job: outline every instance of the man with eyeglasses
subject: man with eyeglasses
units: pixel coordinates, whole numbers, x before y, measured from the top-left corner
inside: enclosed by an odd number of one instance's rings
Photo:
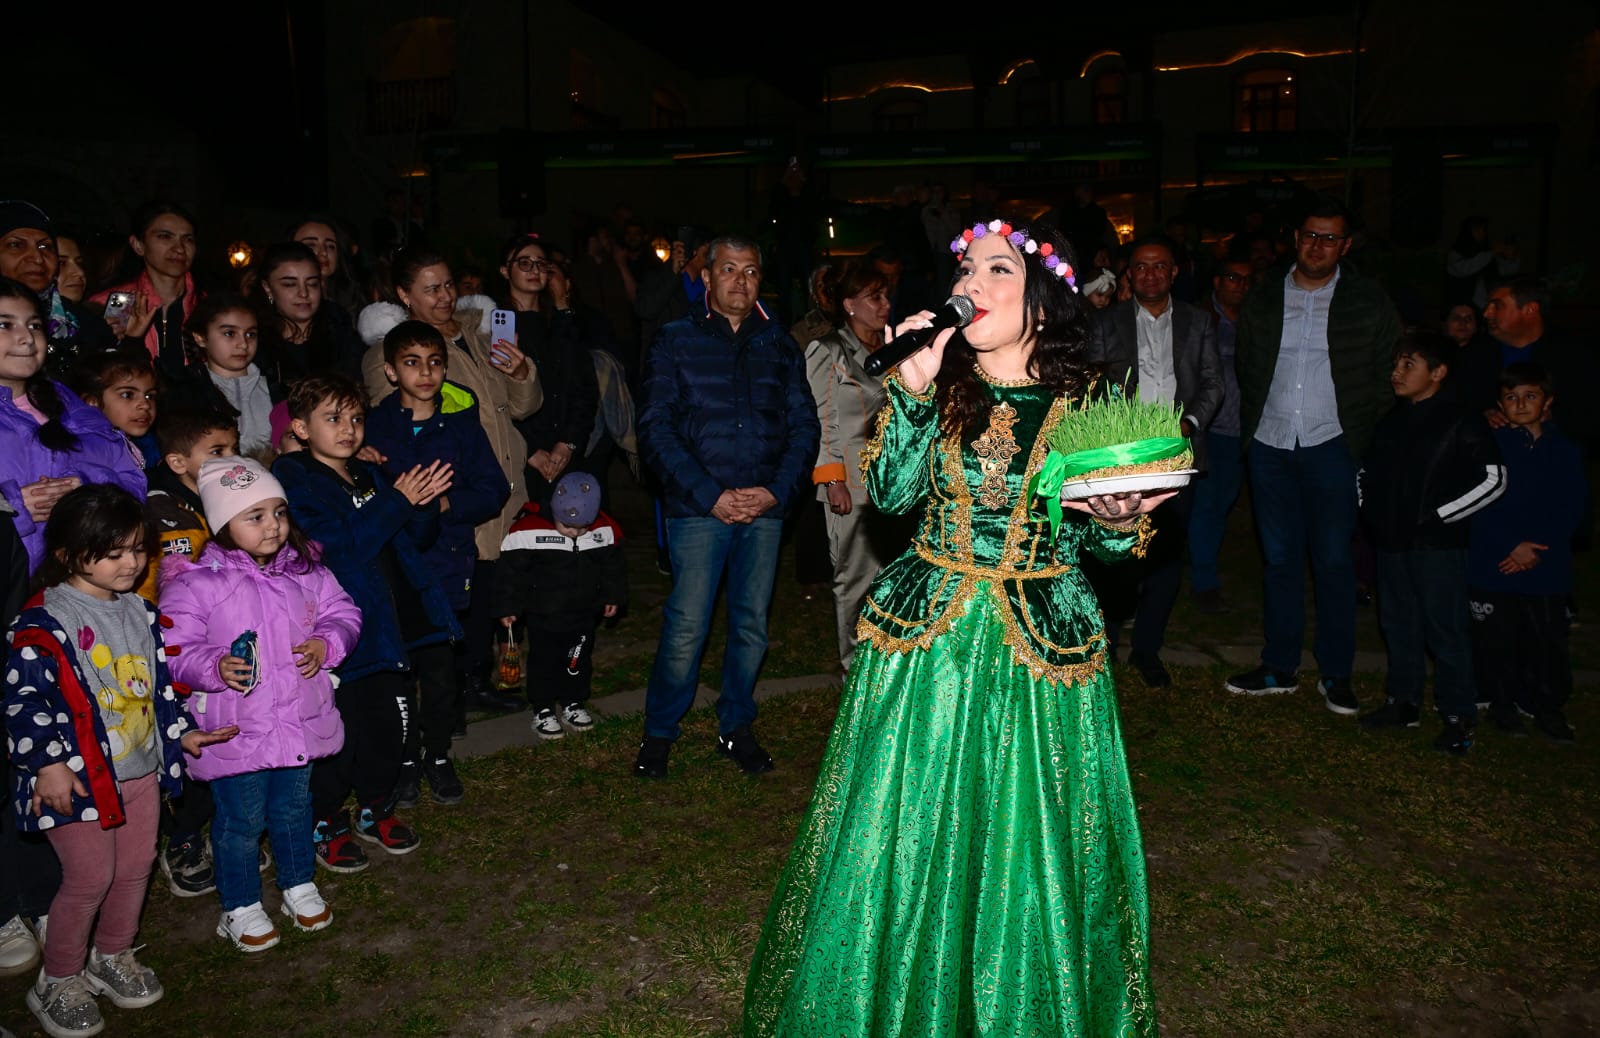
[[[1128,268],[1133,297],[1097,313],[1091,327],[1090,360],[1104,367],[1108,381],[1145,400],[1180,407],[1182,433],[1190,438],[1198,468],[1206,465],[1205,431],[1223,400],[1223,382],[1212,320],[1203,310],[1173,298],[1172,289],[1177,272],[1176,249],[1168,238],[1153,237],[1134,243]],[[1159,655],[1181,580],[1185,528],[1193,498],[1192,488],[1187,488],[1152,517],[1159,533],[1132,572],[1120,565],[1114,579],[1100,581],[1113,650],[1120,618],[1132,590],[1134,622],[1129,660],[1149,687],[1164,687],[1172,683]]]
[[[1244,475],[1240,439],[1240,396],[1235,364],[1236,329],[1240,308],[1253,282],[1253,266],[1248,252],[1229,252],[1212,281],[1211,309],[1216,325],[1216,341],[1223,382],[1223,400],[1205,434],[1207,472],[1195,487],[1189,530],[1190,590],[1198,608],[1204,613],[1217,614],[1231,611],[1222,595],[1218,559],[1229,513],[1238,496]]]
[[[1304,218],[1295,234],[1296,263],[1284,277],[1269,276],[1242,304],[1237,330],[1236,363],[1241,399],[1241,430],[1264,560],[1264,646],[1259,667],[1228,679],[1226,689],[1239,694],[1263,695],[1295,691],[1305,629],[1304,563],[1309,550],[1315,584],[1316,625],[1314,652],[1320,673],[1318,685],[1329,711],[1354,717],[1360,708],[1350,685],[1355,646],[1356,578],[1351,545],[1357,529],[1356,471],[1378,421],[1394,400],[1389,379],[1402,328],[1393,303],[1377,282],[1340,263],[1351,247],[1351,217],[1337,202],[1321,202]]]

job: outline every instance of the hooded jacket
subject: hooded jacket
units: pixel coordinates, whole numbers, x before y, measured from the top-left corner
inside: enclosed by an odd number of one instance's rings
[[[447,380],[441,384],[433,415],[417,423],[409,410],[402,407],[398,392],[382,400],[367,414],[366,441],[387,457],[381,469],[392,479],[419,464],[426,466],[442,459],[454,468],[454,478],[447,496],[450,508],[441,514],[439,537],[422,555],[458,612],[470,606],[470,583],[477,554],[475,527],[499,516],[509,492],[480,419],[478,403],[469,391]]]
[[[478,559],[497,560],[501,540],[526,499],[525,468],[529,451],[514,422],[533,414],[542,405],[543,393],[536,364],[530,359],[531,374],[521,383],[504,375],[490,363],[489,317],[495,303],[486,297],[472,296],[459,301],[455,316],[461,328],[460,344],[451,343],[447,353],[447,378],[471,392],[478,403],[480,421],[495,453],[508,493],[501,513],[475,528]],[[362,360],[362,378],[370,400],[374,405],[395,391],[384,373],[382,338],[405,317],[405,309],[391,303],[378,303],[364,309],[358,321],[361,338],[370,345]]]
[[[343,725],[334,701],[330,670],[342,663],[360,637],[361,613],[328,569],[316,562],[304,573],[300,554],[287,544],[266,567],[258,566],[247,553],[212,542],[194,562],[174,555],[162,592],[162,610],[172,624],[166,639],[180,650],[170,665],[174,679],[190,687],[189,712],[208,729],[234,724],[241,730],[233,740],[212,746],[188,768],[196,779],[210,780],[276,768],[298,767],[337,752],[343,744]],[[247,695],[224,686],[217,667],[243,632],[254,630],[259,658],[259,682]],[[328,647],[322,670],[310,679],[301,677],[292,648],[310,638],[322,638]]]
[[[146,496],[146,478],[126,439],[100,411],[85,403],[65,385],[53,383],[63,406],[62,423],[78,440],[77,449],[64,452],[50,450],[39,441],[40,424],[13,404],[10,389],[0,386],[0,442],[6,446],[0,453],[0,492],[16,512],[12,518],[28,552],[30,572],[36,570],[44,554],[44,522],[36,523],[30,516],[22,497],[21,488],[44,477],[76,476],[84,483],[110,483],[121,487],[143,501]]]
[[[96,821],[102,829],[112,829],[126,820],[113,763],[112,749],[98,703],[89,689],[96,687],[78,661],[76,643],[43,605],[43,592],[35,594],[8,633],[10,652],[4,675],[5,718],[13,771],[13,804],[23,831],[44,831],[66,823]],[[181,794],[184,766],[180,738],[196,724],[180,704],[173,688],[157,609],[145,602],[154,647],[151,697],[163,759],[156,773],[162,790],[173,797]],[[72,813],[62,815],[42,804],[37,816],[30,805],[35,781],[42,767],[64,762],[89,795],[72,795]]]

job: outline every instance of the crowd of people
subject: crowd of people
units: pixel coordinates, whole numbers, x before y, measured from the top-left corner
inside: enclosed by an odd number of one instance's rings
[[[835,601],[838,663],[851,679],[847,710],[872,713],[872,688],[1006,687],[1029,697],[1063,685],[1093,689],[1063,731],[1104,726],[1121,621],[1132,618],[1129,664],[1148,686],[1171,683],[1160,653],[1185,572],[1198,609],[1233,611],[1218,565],[1230,511],[1248,483],[1265,567],[1261,664],[1225,686],[1247,696],[1294,691],[1301,666],[1306,558],[1315,583],[1317,688],[1329,709],[1373,729],[1418,727],[1431,655],[1442,751],[1468,753],[1483,706],[1496,730],[1569,742],[1567,641],[1574,549],[1591,520],[1584,467],[1596,416],[1556,401],[1592,382],[1592,354],[1547,325],[1549,290],[1471,221],[1448,258],[1448,308],[1437,328],[1405,327],[1384,288],[1351,261],[1353,218],[1334,202],[1316,205],[1284,236],[1242,231],[1202,258],[1169,233],[1122,245],[1084,191],[1029,230],[961,215],[940,190],[900,205],[884,244],[863,256],[815,264],[801,235],[783,232],[771,266],[756,240],[683,225],[661,260],[630,210],[580,236],[570,254],[536,233],[508,239],[486,296],[406,218],[384,225],[369,268],[347,224],[312,213],[226,284],[196,283],[196,221],[180,204],[154,201],[133,213],[122,270],[93,269],[75,237],[27,201],[0,202],[0,488],[10,650],[4,690],[13,810],[0,813],[0,974],[40,970],[27,1005],[52,1036],[98,1034],[100,995],[122,1009],[153,1004],[163,987],[133,951],[144,894],[157,865],[175,896],[218,898],[217,935],[250,954],[280,941],[259,877],[272,868],[283,920],[304,931],[332,924],[315,872],[356,872],[423,839],[401,816],[423,797],[454,805],[468,795],[449,755],[470,709],[531,709],[538,739],[585,732],[597,630],[626,607],[628,581],[607,484],[624,458],[656,497],[658,562],[672,577],[634,773],[663,778],[694,694],[720,587],[729,598],[716,749],[750,775],[776,767],[752,728],[780,547],[787,535]],[[1099,501],[1064,540],[1046,539],[1021,485],[1038,443],[1076,400],[1112,388],[1175,408],[1201,475],[1170,499]],[[879,377],[864,362],[951,290],[982,300],[973,328]],[[841,964],[774,937],[758,955],[750,1004],[761,1029],[790,1011],[794,970],[825,986]],[[882,827],[835,797],[810,817],[773,911],[814,912],[818,875],[801,848]],[[1147,1029],[1142,916],[1112,928],[1097,991],[1125,990],[1104,1018]],[[1374,590],[1390,659],[1385,702],[1363,714],[1352,688],[1357,602]],[[1144,882],[1119,745],[1094,767],[1126,812],[1096,847]],[[961,717],[873,716],[915,740],[970,740],[974,762],[1005,752]],[[855,737],[836,736],[824,773],[904,767]],[[523,691],[495,687],[495,643],[527,639]],[[1021,669],[979,666],[969,647],[994,641]],[[804,217],[804,183],[791,176],[776,211]],[[1007,251],[978,260],[972,244],[1000,228]],[[1039,731],[1040,754],[1080,735]],[[907,650],[933,648],[943,663],[907,662]],[[1024,317],[1009,339],[995,314]],[[1000,206],[987,184],[972,204]]]

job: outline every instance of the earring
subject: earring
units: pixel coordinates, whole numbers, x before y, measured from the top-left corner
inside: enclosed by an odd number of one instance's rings
[[[1044,322],[1040,321],[1036,326],[1036,330],[1042,331],[1045,326]]]
[[[847,316],[851,317],[855,316],[854,311],[847,311]]]

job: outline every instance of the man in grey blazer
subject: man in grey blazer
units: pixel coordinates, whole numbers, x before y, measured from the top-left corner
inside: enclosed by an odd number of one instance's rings
[[[1181,408],[1183,435],[1190,437],[1198,468],[1205,468],[1205,438],[1202,434],[1221,406],[1225,388],[1212,315],[1171,295],[1176,269],[1175,248],[1163,238],[1150,238],[1134,243],[1129,269],[1133,297],[1096,314],[1091,327],[1090,359],[1103,367],[1108,383],[1138,394],[1143,401],[1163,401]],[[1147,684],[1157,688],[1171,683],[1159,655],[1180,584],[1188,515],[1194,491],[1190,486],[1152,516],[1158,532],[1145,559],[1137,563],[1133,574],[1125,566],[1109,573],[1102,597],[1108,616],[1108,633],[1114,646],[1118,625],[1131,601],[1134,618],[1130,660]]]

